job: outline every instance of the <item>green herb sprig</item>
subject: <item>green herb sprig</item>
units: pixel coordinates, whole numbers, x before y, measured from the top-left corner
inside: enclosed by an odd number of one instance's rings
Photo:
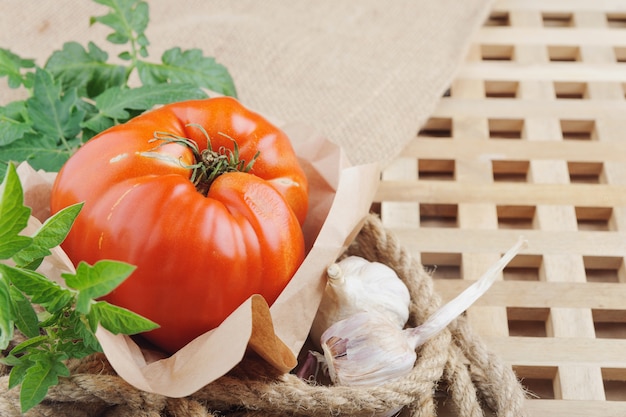
[[[107,37],[108,42],[129,47],[118,55],[118,63],[110,62],[107,52],[91,41],[86,48],[76,42],[66,42],[60,50],[53,52],[41,68],[31,59],[24,59],[8,49],[0,48],[0,78],[6,77],[10,88],[25,88],[30,96],[25,100],[12,102],[0,108],[0,178],[10,161],[27,161],[35,168],[56,172],[75,150],[96,134],[116,124],[122,123],[156,105],[185,100],[207,97],[207,89],[223,95],[236,96],[236,90],[231,76],[226,68],[211,57],[204,56],[200,49],[183,50],[177,47],[165,51],[159,63],[147,61],[149,42],[145,34],[149,19],[149,7],[147,1],[131,0],[93,0],[109,9],[107,14],[91,18],[91,24],[100,23],[114,30]],[[137,74],[141,85],[133,87],[128,84],[132,73]]]
[[[130,311],[96,299],[109,293],[128,277],[135,268],[125,263],[107,260],[100,261],[93,265],[81,262],[74,273],[62,273],[65,285],[60,285],[36,271],[50,251],[64,240],[81,208],[81,204],[70,206],[51,217],[31,237],[22,234],[27,225],[32,210],[23,204],[23,190],[14,165],[10,164],[0,188],[0,351],[4,351],[0,362],[11,367],[9,378],[9,390],[20,385],[20,404],[22,412],[26,412],[44,399],[50,387],[56,385],[61,377],[67,377],[70,373],[65,363],[69,359],[83,357],[102,350],[95,334],[98,324],[116,334],[134,334],[157,328],[156,324]],[[6,352],[17,330],[27,339]]]

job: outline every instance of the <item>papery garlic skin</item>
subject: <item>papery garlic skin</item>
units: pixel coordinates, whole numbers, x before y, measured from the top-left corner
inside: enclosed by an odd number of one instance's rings
[[[356,386],[373,386],[382,384],[407,375],[412,369],[417,358],[415,348],[410,343],[403,330],[387,318],[379,314],[368,312],[360,312],[335,323],[321,335],[321,344],[330,379],[335,385]]]
[[[329,267],[329,277],[323,297],[311,329],[311,337],[314,343],[318,342],[323,332],[335,323],[356,313],[365,312],[372,312],[382,315],[395,324],[397,328],[402,328],[408,320],[409,312],[410,295],[407,287],[400,279],[393,269],[381,263],[368,261],[358,256],[350,256]],[[339,274],[335,277],[331,276],[335,272]]]
[[[330,325],[321,335],[320,342],[323,352],[323,363],[333,384],[350,386],[379,385],[406,376],[411,372],[417,358],[416,349],[445,328],[487,291],[507,264],[527,245],[526,239],[521,239],[511,248],[474,283],[434,313],[422,324],[414,328],[403,329],[393,318],[394,314],[382,314],[376,309],[358,312],[359,304],[354,304],[354,291],[348,300],[352,302],[350,308],[355,313]],[[346,294],[339,292],[337,288],[343,290],[347,288],[347,279],[343,284],[338,280],[339,285],[328,285],[332,291],[328,297],[329,300],[339,300],[341,295],[346,298]],[[375,417],[390,417],[401,411],[402,406],[381,413]],[[362,297],[363,286],[355,294]],[[329,312],[338,315],[337,310],[331,308]],[[373,292],[368,294],[372,298],[377,293]]]

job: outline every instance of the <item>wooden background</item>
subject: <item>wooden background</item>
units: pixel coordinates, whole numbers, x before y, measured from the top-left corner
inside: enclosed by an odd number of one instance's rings
[[[527,410],[534,416],[626,416],[626,143],[626,1],[538,0],[496,0],[489,19],[476,35],[464,66],[426,125],[384,173],[374,206],[385,224],[422,263],[434,269],[436,289],[448,300],[476,279],[523,234],[529,241],[529,248],[515,258],[492,289],[467,312],[473,327],[491,348],[510,364],[530,393]],[[441,415],[455,415],[442,403]]]

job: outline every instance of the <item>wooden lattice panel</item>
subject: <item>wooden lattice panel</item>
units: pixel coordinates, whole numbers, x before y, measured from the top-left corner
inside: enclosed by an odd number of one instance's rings
[[[450,299],[480,275],[523,234],[529,241],[529,248],[515,258],[492,289],[467,313],[474,330],[512,367],[532,396],[528,401],[529,413],[538,416],[626,416],[626,145],[626,1],[504,0],[496,2],[489,19],[476,36],[467,60],[447,94],[442,99],[432,117],[394,163],[385,170],[377,201],[383,222],[423,264],[433,267],[436,287],[443,299]],[[441,415],[455,415],[443,406]]]

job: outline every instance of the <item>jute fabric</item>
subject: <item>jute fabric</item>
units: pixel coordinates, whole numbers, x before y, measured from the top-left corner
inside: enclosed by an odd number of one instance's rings
[[[357,164],[378,161],[385,165],[398,154],[432,112],[453,78],[465,55],[472,35],[487,17],[491,0],[288,0],[149,0],[151,21],[146,34],[151,43],[149,60],[158,61],[163,51],[175,46],[185,49],[199,48],[227,67],[233,75],[241,101],[248,106],[283,121],[306,123],[345,148],[352,162]],[[89,16],[105,14],[106,8],[89,1],[61,0],[3,0],[0,16],[0,46],[43,65],[53,50],[60,49],[65,41],[75,41],[85,45],[91,40],[108,51],[113,60],[119,50],[104,41],[110,30],[102,25],[89,26]],[[10,90],[0,79],[0,105],[24,93]]]

